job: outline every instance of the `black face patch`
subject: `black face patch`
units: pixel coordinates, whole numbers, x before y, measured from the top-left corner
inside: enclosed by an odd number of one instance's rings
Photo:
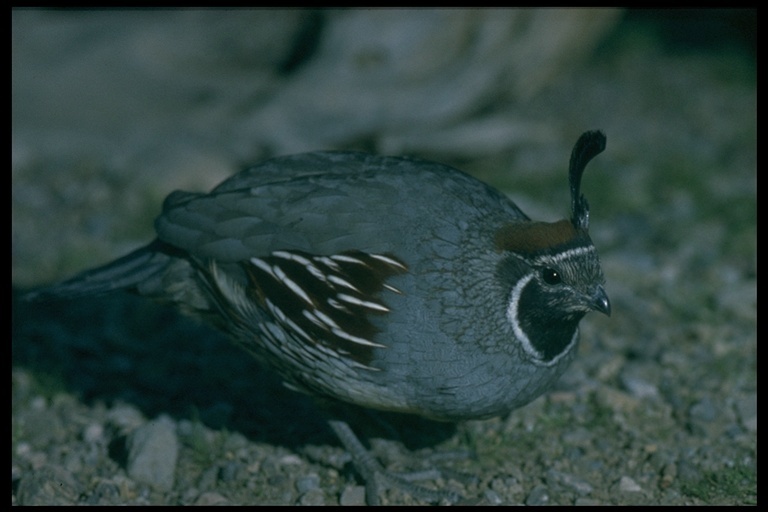
[[[563,305],[564,298],[555,291],[543,289],[536,280],[532,279],[523,289],[517,304],[517,318],[520,328],[530,342],[531,347],[543,362],[548,363],[553,361],[566,351],[573,342],[580,321],[585,313],[565,313]]]

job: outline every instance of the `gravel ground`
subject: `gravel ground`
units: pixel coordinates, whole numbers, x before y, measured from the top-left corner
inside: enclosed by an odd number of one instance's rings
[[[353,426],[388,468],[407,472],[439,467],[441,476],[422,485],[459,491],[467,504],[691,505],[756,504],[756,70],[753,39],[739,40],[714,15],[676,19],[648,14],[627,15],[587,60],[514,110],[527,126],[552,126],[557,137],[494,154],[426,156],[452,163],[504,189],[531,216],[551,220],[568,210],[565,169],[571,145],[581,131],[601,127],[608,136],[608,149],[589,166],[583,188],[592,208],[591,231],[602,258],[614,316],[589,315],[583,322],[580,355],[552,392],[504,418],[455,425],[349,410]],[[24,303],[18,295],[33,283],[109,259],[135,240],[150,239],[147,230],[165,192],[186,185],[164,177],[163,188],[135,198],[135,185],[91,162],[65,174],[51,172],[71,166],[71,158],[40,162],[28,147],[23,159],[14,153],[13,188],[14,281],[12,315],[12,505],[209,504],[364,505],[364,493],[346,454],[324,423],[324,413],[309,399],[284,389],[276,378],[214,332],[154,303],[119,294],[70,303]],[[87,206],[131,206],[130,227],[120,229],[121,242],[106,241],[50,256],[50,240],[37,235],[50,228],[75,245],[86,238],[73,223],[102,240],[115,222],[86,208],[73,212],[67,193],[89,195]],[[388,489],[381,501],[392,504],[418,503],[410,496]],[[727,16],[728,27],[752,28],[749,15]],[[44,198],[51,187],[62,192],[58,203]],[[36,254],[48,254],[36,275]]]

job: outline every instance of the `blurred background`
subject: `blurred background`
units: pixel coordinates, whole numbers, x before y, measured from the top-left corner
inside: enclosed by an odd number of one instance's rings
[[[485,498],[539,504],[542,484],[556,503],[632,504],[746,503],[754,500],[756,436],[756,11],[743,9],[671,10],[566,9],[166,10],[17,10],[12,11],[12,280],[14,291],[56,280],[118,256],[150,240],[163,198],[174,189],[205,191],[243,167],[271,156],[320,149],[357,149],[376,153],[420,156],[456,166],[504,190],[533,218],[552,221],[568,214],[566,171],[571,147],[583,130],[602,129],[608,137],[607,151],[591,164],[582,188],[592,207],[591,232],[602,258],[615,313],[612,319],[589,319],[583,330],[585,355],[564,380],[560,402],[548,400],[538,407],[564,407],[570,415],[596,403],[610,412],[606,431],[587,425],[575,448],[607,457],[572,474],[605,474],[606,481],[587,492],[555,474],[542,482],[512,467]],[[93,400],[128,399],[148,416],[169,411],[159,402],[146,406],[129,376],[108,393],[99,390],[118,370],[100,355],[82,380],[83,349],[56,342],[54,351],[29,346],[93,319],[93,311],[67,314],[69,325],[40,331],[47,316],[14,310],[14,370],[44,373],[57,366],[69,392]],[[199,397],[196,408],[219,407],[223,395],[238,395],[225,387],[211,403]],[[31,390],[13,404],[21,410],[37,396]],[[108,324],[127,311],[96,313]],[[235,414],[222,423],[231,429],[246,423]],[[167,327],[168,315],[157,313],[154,322]],[[130,306],[134,314],[153,315],[141,306]],[[24,428],[18,428],[14,443],[25,442]],[[233,398],[227,410],[248,408]],[[196,376],[180,386],[194,389]]]
[[[623,11],[612,9],[533,9],[295,10],[252,10],[88,11],[14,10],[12,17],[12,240],[13,281],[21,286],[44,282],[113,256],[148,239],[162,198],[173,189],[207,190],[242,167],[270,156],[320,149],[360,149],[385,154],[411,154],[460,166],[501,186],[542,180],[541,189],[530,192],[532,184],[509,189],[550,203],[541,192],[568,193],[561,185],[568,152],[581,131],[601,127],[609,137],[607,158],[633,166],[630,170],[594,178],[592,187],[633,186],[643,173],[672,166],[697,168],[696,159],[728,158],[713,152],[754,128],[755,16],[749,11]],[[631,197],[645,206],[656,191],[636,190]],[[563,205],[559,195],[550,204]]]

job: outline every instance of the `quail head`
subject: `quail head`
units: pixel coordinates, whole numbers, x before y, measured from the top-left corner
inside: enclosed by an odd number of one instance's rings
[[[570,158],[571,219],[550,223],[533,221],[501,192],[451,167],[414,158],[373,156],[355,152],[317,152],[274,158],[236,174],[206,194],[177,191],[168,196],[155,223],[157,238],[150,244],[114,262],[32,294],[33,298],[72,297],[121,289],[173,303],[186,313],[203,317],[230,334],[237,343],[277,371],[288,386],[310,394],[381,410],[410,413],[441,420],[478,419],[501,415],[527,403],[549,389],[574,357],[579,336],[578,323],[588,311],[611,312],[597,253],[588,233],[589,207],[579,188],[586,164],[605,148],[605,135],[593,130],[579,137]],[[330,423],[354,457],[362,448],[344,423]]]

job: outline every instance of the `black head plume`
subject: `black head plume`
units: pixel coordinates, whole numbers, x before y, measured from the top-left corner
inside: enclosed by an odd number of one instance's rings
[[[589,209],[588,202],[580,192],[581,179],[586,166],[591,160],[605,149],[606,145],[606,137],[600,130],[586,132],[581,135],[573,148],[570,160],[569,177],[569,181],[572,203],[572,221],[574,228],[579,229],[587,230],[589,222]]]

